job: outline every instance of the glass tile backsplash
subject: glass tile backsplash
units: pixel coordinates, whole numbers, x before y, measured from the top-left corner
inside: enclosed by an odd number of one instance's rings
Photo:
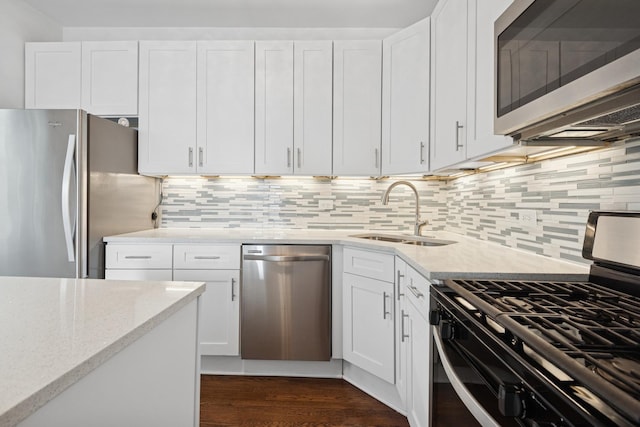
[[[553,257],[582,262],[581,252],[585,226],[589,210],[640,210],[640,140],[591,153],[554,159],[491,172],[466,176],[449,182],[412,180],[420,192],[422,216],[430,221],[424,232],[446,230]],[[397,187],[392,191],[389,205],[382,205],[381,196],[389,185],[396,180],[285,178],[262,179],[247,177],[204,178],[200,177],[168,177],[163,181],[162,227],[229,228],[243,227],[269,228],[360,229],[412,232],[414,217],[414,194],[406,187]],[[518,222],[519,212],[523,210],[535,210],[537,220],[535,224]]]

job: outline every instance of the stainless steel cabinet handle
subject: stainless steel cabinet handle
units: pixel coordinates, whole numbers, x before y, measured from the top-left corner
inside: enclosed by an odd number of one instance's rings
[[[189,147],[188,152],[188,165],[189,167],[193,167],[193,148],[191,147]]]
[[[231,278],[231,301],[234,301],[235,299],[235,278]]]
[[[204,166],[203,165],[203,148],[201,147],[200,146],[198,152],[199,158],[198,162],[200,167]]]
[[[385,292],[383,292],[383,319],[386,319],[386,316],[392,314],[388,311],[387,310],[387,298],[390,296]]]
[[[244,255],[244,260],[252,260],[272,262],[280,262],[303,261],[329,261],[329,255],[308,255],[288,256],[266,255]]]
[[[194,259],[199,260],[216,260],[222,258],[219,256],[194,256]]]
[[[379,168],[379,149],[377,148],[374,149],[375,155],[375,168]]]
[[[416,297],[417,298],[424,298],[424,294],[423,294],[414,286],[410,286],[408,287],[411,291]]]
[[[403,278],[406,276],[399,271],[401,270],[398,270],[397,273],[397,281],[396,279],[397,287],[397,300],[399,301],[401,296],[403,296],[405,295],[401,293],[401,278]]]
[[[288,168],[291,167],[291,148],[287,148],[287,166]]]
[[[405,342],[405,338],[409,338],[409,334],[405,334],[404,322],[404,319],[409,317],[410,316],[403,311],[405,310],[401,310],[401,320],[400,318],[401,324],[401,342]]]
[[[421,141],[420,144],[420,164],[424,164],[425,163],[424,156],[424,150],[425,146],[424,142]]]
[[[459,151],[463,146],[464,145],[460,144],[459,137],[459,130],[465,127],[458,121],[456,121],[455,126],[456,124],[455,133],[455,137],[456,151]]]
[[[300,168],[301,168],[301,157],[302,159],[301,149],[299,148],[297,148],[297,167]]]
[[[124,257],[126,259],[150,259],[153,257],[151,256],[141,256],[133,255],[129,255]]]

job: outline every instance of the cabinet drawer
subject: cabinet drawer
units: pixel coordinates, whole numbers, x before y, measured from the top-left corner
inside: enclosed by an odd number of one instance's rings
[[[392,255],[346,247],[344,250],[344,272],[350,273],[383,281],[394,283],[394,256]]]
[[[429,306],[430,282],[413,268],[408,266],[407,269],[407,277],[405,294],[410,302],[415,306],[417,310],[425,319],[429,319]]]
[[[105,263],[107,269],[172,269],[172,244],[163,245],[119,244],[107,244],[106,249]]]
[[[235,244],[229,245],[183,245],[175,244],[173,252],[173,265],[175,269],[240,269],[240,255],[241,251],[240,246]]]

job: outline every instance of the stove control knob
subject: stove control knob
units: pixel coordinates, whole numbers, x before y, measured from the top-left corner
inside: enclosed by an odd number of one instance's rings
[[[448,341],[453,340],[454,336],[454,326],[452,322],[445,320],[443,320],[440,325],[440,330],[441,338]]]
[[[430,325],[434,325],[434,326],[439,324],[441,320],[441,315],[439,311],[437,310],[432,310],[430,313]]]
[[[525,402],[522,396],[521,390],[517,385],[500,384],[498,394],[498,403],[500,412],[507,417],[515,417],[519,418],[524,416],[526,408]]]

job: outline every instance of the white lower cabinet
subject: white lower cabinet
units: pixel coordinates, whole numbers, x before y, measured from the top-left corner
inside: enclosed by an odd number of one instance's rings
[[[405,303],[403,309],[402,329],[404,333],[405,358],[406,368],[405,372],[406,378],[406,396],[405,403],[408,419],[411,427],[425,427],[429,425],[430,380],[431,354],[431,331],[428,320],[429,300],[429,282],[410,267],[407,267],[407,276],[408,282],[405,291]]]
[[[200,296],[199,325],[200,355],[229,356],[239,356],[239,326],[240,248],[240,244],[115,244],[111,243],[106,245],[106,267],[105,278],[113,280],[154,280],[197,281],[206,283],[206,291]]]
[[[239,355],[239,270],[174,270],[174,280],[185,281],[205,281],[207,290],[202,294],[200,301],[199,338],[201,355],[216,355],[235,356]]]
[[[393,384],[395,380],[395,355],[394,338],[395,334],[394,311],[394,283],[376,279],[385,275],[376,275],[372,278],[346,272],[343,275],[343,355],[344,359],[388,382]],[[364,262],[370,256],[369,264],[390,265],[390,273],[393,278],[394,257],[390,255],[347,248],[345,252],[345,271],[349,271],[350,260],[356,258]],[[381,259],[388,258],[389,263],[385,262],[380,263]]]
[[[396,359],[395,364],[395,382],[398,393],[402,402],[406,402],[407,390],[407,362],[408,336],[406,330],[405,319],[409,316],[406,312],[406,300],[405,295],[407,279],[406,272],[408,267],[404,261],[397,256],[395,261],[396,275],[396,289],[395,296],[396,328],[395,355]]]
[[[239,356],[239,341],[240,303],[239,298],[240,280],[240,245],[234,244],[175,244],[173,250],[174,280],[201,281],[206,282],[206,289],[200,299],[201,303],[199,325],[200,354],[204,356]]]

